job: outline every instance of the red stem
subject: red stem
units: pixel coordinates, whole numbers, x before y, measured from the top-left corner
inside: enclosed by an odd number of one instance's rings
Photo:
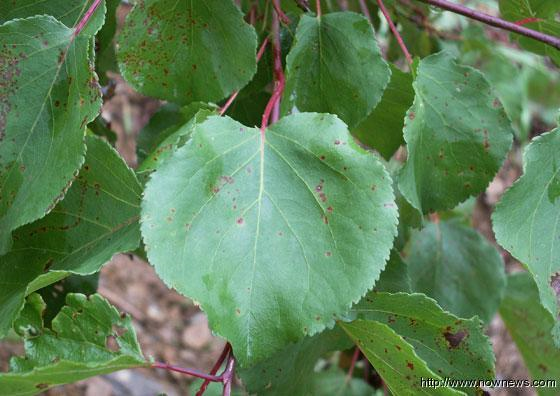
[[[240,91],[235,91],[230,97],[219,111],[219,115],[223,115],[228,109],[231,105],[237,96],[239,92]],[[260,47],[257,53],[256,57],[257,63],[261,60],[262,57],[269,40],[268,37],[266,37]]]
[[[529,18],[525,18],[521,20],[513,22],[515,23],[513,24],[520,26],[524,25],[528,23],[541,22],[544,20],[540,18],[536,18],[530,17]]]
[[[273,0],[272,3],[275,10],[279,17],[282,22],[289,25],[291,22],[291,21],[287,15],[283,12],[280,6],[277,2]]]
[[[102,0],[94,0],[93,4],[91,5],[82,18],[78,23],[75,28],[75,30],[73,34],[73,38],[74,37],[78,36],[80,32],[81,32],[88,22],[100,4],[101,4]]]
[[[274,58],[274,64],[275,86],[271,97],[267,104],[263,113],[261,125],[261,135],[264,136],[264,132],[268,124],[268,122],[275,107],[279,105],[285,84],[285,78],[283,70],[281,54],[281,50],[278,15],[275,13],[273,16],[273,41],[272,46]],[[278,110],[274,113],[273,122],[277,121],[279,114]],[[274,2],[278,2],[278,0],[273,0]]]
[[[391,18],[389,13],[386,8],[382,0],[377,0],[377,3],[386,20],[402,51],[412,71],[413,69],[413,60],[401,36]]]
[[[235,359],[232,354],[230,354],[228,360],[226,368],[221,376],[223,379],[224,386],[223,389],[223,396],[231,396],[231,390],[234,377],[235,363]]]
[[[472,9],[461,5],[444,0],[417,0],[455,13],[456,13],[492,26],[513,32],[547,44],[555,48],[560,49],[560,38],[548,35],[519,25]]]
[[[223,363],[226,358],[231,352],[231,346],[228,342],[224,348],[220,356],[217,361],[216,361],[209,374],[211,375],[215,375]],[[208,386],[211,381],[207,379],[206,379],[201,386],[195,396],[202,396],[206,390]]]
[[[347,383],[351,380],[356,363],[360,355],[360,349],[356,347],[354,351],[354,353],[351,362],[348,372],[346,376],[345,382]]]
[[[320,18],[322,14],[321,9],[321,0],[316,0],[316,9],[317,17],[319,17]]]
[[[372,20],[371,15],[368,8],[365,0],[359,0],[359,2],[360,8],[365,17],[367,18],[370,23],[372,23]]]
[[[163,362],[156,362],[151,365],[155,368],[160,368],[181,373],[184,374],[189,375],[207,380],[211,382],[222,382],[223,380],[222,376],[210,375],[203,373],[193,369],[183,368],[176,366],[171,365]]]

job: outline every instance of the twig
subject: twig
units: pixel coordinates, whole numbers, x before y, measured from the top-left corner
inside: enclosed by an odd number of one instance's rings
[[[377,3],[386,20],[402,51],[410,67],[412,73],[414,74],[413,65],[413,60],[401,36],[392,20],[390,15],[385,6],[382,0],[377,0]]]
[[[230,343],[226,343],[226,344],[220,356],[217,361],[216,361],[209,374],[211,375],[215,375],[223,363],[226,358],[231,352],[231,347]],[[201,386],[197,392],[195,396],[202,396],[206,390],[208,386],[211,381],[207,379],[206,379]]]
[[[162,362],[156,362],[152,364],[152,367],[165,369],[171,371],[178,372],[184,374],[189,375],[207,380],[211,382],[222,382],[223,380],[222,376],[210,375],[203,373],[193,369],[179,367]]]
[[[97,9],[100,4],[101,4],[102,0],[95,0],[92,4],[81,19],[76,26],[74,31],[73,33],[73,37],[74,37],[78,36],[80,32],[81,32]]]
[[[231,105],[239,93],[239,91],[235,91],[226,102],[218,112],[220,116],[224,115],[225,113]],[[260,61],[264,53],[264,51],[267,45],[269,40],[267,36],[263,41],[263,42],[257,53],[256,57],[257,63]]]
[[[560,38],[545,34],[525,27],[512,22],[506,21],[500,18],[489,15],[472,9],[459,4],[453,3],[446,0],[417,0],[440,8],[449,11],[453,12],[498,28],[510,31],[533,39],[542,42],[560,50]]]
[[[272,46],[274,58],[274,64],[275,86],[272,95],[267,104],[263,113],[261,125],[261,136],[264,138],[264,133],[273,112],[274,108],[278,106],[285,86],[285,78],[283,70],[281,54],[281,47],[279,29],[279,23],[278,16],[275,12],[273,16],[273,41]],[[277,110],[274,113],[273,122],[277,121],[279,115]],[[279,0],[274,0],[272,1],[276,2]],[[264,139],[262,140],[264,144]]]
[[[309,12],[310,10],[310,8],[308,0],[294,0],[296,1],[296,5],[305,12]]]

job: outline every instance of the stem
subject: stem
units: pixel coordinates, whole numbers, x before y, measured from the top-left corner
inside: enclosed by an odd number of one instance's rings
[[[274,8],[280,19],[284,24],[288,24],[288,26],[291,22],[291,21],[287,15],[283,12],[280,6],[277,2],[273,0],[272,3]]]
[[[346,376],[345,383],[347,383],[351,380],[355,366],[356,363],[360,355],[360,349],[356,347],[355,348],[354,353],[352,358],[350,366],[348,372]]]
[[[235,91],[230,97],[220,110],[218,112],[220,116],[224,115],[225,113],[231,105],[239,93],[239,91]],[[263,41],[263,42],[257,53],[256,57],[257,63],[260,61],[264,53],[264,51],[267,45],[269,40],[267,36]]]
[[[226,368],[221,376],[223,380],[224,387],[223,388],[223,396],[231,396],[231,389],[234,377],[235,363],[235,359],[232,354],[230,354],[228,360]]]
[[[274,66],[275,86],[272,95],[267,104],[263,113],[261,125],[261,134],[264,138],[264,132],[267,126],[272,113],[275,108],[272,120],[273,122],[277,121],[279,114],[279,105],[285,84],[285,78],[282,64],[278,14],[273,14],[273,24],[272,28],[273,34],[273,41],[272,46],[274,58]],[[278,2],[278,0],[273,0],[273,2]]]
[[[557,49],[560,49],[560,38],[548,35],[502,19],[472,9],[458,4],[452,3],[446,0],[417,0],[440,8],[449,11],[456,13],[492,26],[522,35],[547,44]]]
[[[321,12],[321,0],[316,0],[316,9],[317,17],[320,18],[322,13]]]
[[[386,8],[382,0],[377,0],[377,3],[387,22],[401,49],[410,67],[412,73],[414,74],[413,62],[412,57],[405,44],[401,36],[391,18],[389,13]]]
[[[193,369],[177,367],[163,362],[156,362],[152,364],[152,367],[165,369],[171,371],[178,372],[184,374],[189,375],[207,380],[211,382],[222,382],[222,376],[208,375]]]
[[[95,0],[92,4],[81,19],[76,26],[74,31],[73,36],[74,37],[78,36],[80,32],[81,32],[88,22],[100,4],[101,4],[102,0]]]
[[[528,17],[530,18],[525,18],[521,20],[517,21],[514,22],[515,25],[521,26],[526,24],[529,23],[541,22],[545,20],[541,19],[541,18]]]
[[[231,353],[231,347],[230,343],[227,343],[224,348],[220,356],[217,361],[216,361],[209,374],[211,375],[215,375],[228,355]],[[197,392],[195,396],[202,396],[206,390],[208,386],[211,381],[207,379],[206,379],[201,386]]]

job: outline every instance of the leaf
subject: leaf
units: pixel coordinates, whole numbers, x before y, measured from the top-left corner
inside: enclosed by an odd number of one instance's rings
[[[295,42],[287,57],[287,77],[285,99],[283,104],[285,111],[292,111],[294,106],[300,111],[309,111],[336,114],[352,129],[369,114],[379,102],[390,79],[390,69],[382,57],[374,35],[373,27],[364,16],[350,12],[337,12],[318,17],[302,16],[297,29]]]
[[[552,36],[560,36],[560,22],[557,22],[556,15],[560,10],[560,6],[556,0],[500,0],[499,3],[500,12],[503,18],[513,22],[526,21],[533,18],[536,21],[524,23],[523,26]],[[524,48],[540,55],[548,56],[558,65],[560,65],[560,51],[553,47],[543,43],[527,37],[514,35],[521,45]]]
[[[10,248],[10,232],[18,227],[42,217],[51,210],[62,197],[72,181],[73,175],[83,162],[85,125],[94,119],[100,108],[101,100],[98,84],[87,57],[89,40],[87,36],[74,37],[74,31],[49,16],[39,16],[8,22],[0,26],[0,75],[2,79],[0,86],[0,255]]]
[[[85,164],[63,200],[44,218],[15,231],[13,249],[5,255],[0,256],[0,277],[4,285],[0,288],[0,335],[4,335],[11,325],[14,318],[21,309],[25,295],[57,281],[71,273],[82,275],[95,273],[116,253],[133,250],[139,245],[140,235],[138,222],[140,211],[140,201],[141,189],[133,173],[114,149],[98,138],[89,135],[86,139],[88,149]]]
[[[262,140],[258,129],[246,127],[227,117],[213,116],[195,127],[190,140],[154,172],[146,187],[142,207],[142,233],[150,261],[166,284],[199,302],[208,315],[212,329],[231,342],[241,366],[252,365],[306,335],[312,335],[333,326],[336,316],[343,313],[368,290],[372,288],[385,264],[396,232],[396,209],[389,176],[375,156],[360,149],[353,141],[344,124],[333,115],[302,113],[283,118],[266,130],[266,139]]]
[[[0,2],[0,24],[15,19],[26,18],[41,15],[51,15],[69,28],[76,26],[88,9],[91,4],[88,0],[12,0]],[[95,35],[100,29],[104,22],[106,11],[106,5],[104,0],[103,1],[88,22],[81,34],[90,35]]]
[[[462,319],[440,308],[436,301],[422,294],[372,292],[351,310],[356,313],[359,319],[374,320],[385,324],[412,345],[416,354],[435,372],[444,377],[466,379],[494,379],[494,356],[489,340],[485,335],[480,321],[476,318]],[[475,393],[473,388],[470,393]]]
[[[107,73],[108,71],[117,72],[118,68],[116,57],[115,44],[115,35],[117,28],[117,10],[122,0],[107,0],[106,3],[107,10],[106,15],[106,19],[102,29],[98,33],[96,37],[96,70],[101,84],[106,85],[110,83]]]
[[[409,109],[404,131],[404,135],[408,151],[408,158],[399,175],[399,188],[408,201],[415,207],[425,213],[452,208],[469,197],[477,195],[485,189],[500,167],[511,145],[513,133],[508,119],[499,101],[492,93],[489,85],[481,73],[469,67],[457,65],[446,53],[439,53],[425,58],[420,62],[414,87],[416,94],[413,106]]]
[[[317,395],[320,380],[314,372],[315,366],[319,358],[330,352],[340,349],[346,349],[352,346],[351,342],[342,330],[335,327],[334,329],[325,331],[312,337],[306,337],[294,344],[288,346],[283,350],[269,358],[248,369],[241,369],[239,374],[248,392],[252,394],[265,395]]]
[[[331,369],[317,373],[313,377],[315,385],[313,392],[309,395],[318,396],[330,396],[334,395],[339,396],[373,396],[375,391],[369,384],[362,379],[358,378],[347,378],[347,374],[341,369],[333,367]]]
[[[477,315],[487,324],[497,310],[503,295],[506,282],[502,258],[496,248],[475,230],[461,224],[460,220],[449,220],[438,223],[430,223],[422,230],[413,233],[406,256],[413,291],[423,293],[435,299],[441,307],[461,317],[470,317]]]
[[[67,304],[52,322],[52,329],[42,327],[41,314],[44,304],[33,295],[29,297],[32,303],[31,307],[27,306],[24,312],[30,320],[26,324],[19,322],[20,326],[26,327],[25,345],[26,353],[25,357],[13,357],[10,363],[10,373],[0,373],[0,395],[34,395],[56,386],[73,382],[127,368],[150,366],[141,353],[129,315],[122,315],[102,297],[96,294],[89,297],[79,294],[68,294]]]
[[[426,380],[430,378],[439,380],[443,382],[441,378],[429,369],[426,364],[415,352],[412,346],[387,325],[375,321],[357,320],[350,323],[341,323],[340,325],[354,341],[371,363],[387,385],[392,394],[397,395],[460,395],[464,393],[448,388],[438,387],[434,388],[426,387],[421,387],[421,379]]]
[[[118,39],[117,55],[123,77],[137,90],[146,95],[164,99],[181,104],[185,104],[195,101],[218,101],[247,84],[256,72],[256,34],[253,27],[247,24],[243,19],[243,15],[231,0],[207,0],[203,2],[183,0],[143,0],[138,2],[128,15],[123,29]]]
[[[376,283],[375,290],[389,292],[411,292],[411,280],[408,271],[407,265],[401,258],[399,253],[394,248],[391,252],[390,258],[385,268],[381,273],[379,279]]]
[[[497,205],[492,217],[493,229],[498,243],[525,265],[537,284],[542,305],[549,311],[553,318],[557,318],[559,313],[557,298],[559,291],[555,286],[555,280],[560,269],[560,264],[557,258],[560,254],[560,229],[558,225],[560,221],[560,145],[560,127],[534,139],[524,152],[523,161],[524,166],[523,175],[506,191]],[[560,345],[560,327],[557,320],[554,332],[555,341]]]
[[[414,99],[414,91],[412,87],[412,75],[401,71],[397,68],[391,65],[391,80],[384,93],[381,101],[369,116],[361,122],[350,132],[365,145],[378,151],[387,161],[405,141],[402,133],[406,112],[412,104]]]
[[[530,274],[526,273],[516,273],[508,276],[507,288],[504,299],[500,307],[500,314],[519,351],[523,357],[524,361],[534,380],[555,380],[560,384],[560,351],[551,338],[550,333],[555,324],[554,318],[550,314],[541,304],[538,290],[535,283]],[[548,388],[539,388],[539,395],[548,395],[553,396],[558,394],[558,387]]]
[[[217,113],[207,105],[197,104],[194,106],[189,106],[180,110],[177,116],[177,121],[180,119],[188,121],[180,126],[175,124],[161,131],[153,143],[158,145],[145,157],[137,171],[139,175],[149,173],[156,169],[166,160],[170,157],[177,148],[181,146],[189,139],[192,132],[198,123],[203,122],[209,116]],[[165,110],[161,115],[166,114]]]

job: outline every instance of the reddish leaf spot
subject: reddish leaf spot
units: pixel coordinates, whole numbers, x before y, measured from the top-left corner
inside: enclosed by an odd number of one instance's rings
[[[414,112],[410,112],[408,115],[408,117],[410,120],[414,120],[415,118],[415,114]]]
[[[334,144],[336,145],[340,145],[341,141],[340,143],[340,140],[336,139],[338,140],[335,140]]]
[[[236,222],[240,225],[244,223],[244,219],[242,218],[238,218]]]
[[[328,252],[325,252],[325,256],[330,257],[332,256],[332,253],[330,251],[326,251]]]
[[[326,157],[323,155],[321,156],[320,157],[321,160],[325,160]]]
[[[466,330],[459,330],[459,331],[455,333],[451,332],[451,328],[447,327],[443,335],[447,342],[450,348],[450,349],[454,349],[458,347],[468,334]]]
[[[328,212],[331,213],[333,212],[333,209],[330,205],[327,209]]]
[[[408,361],[407,362],[407,366],[410,370],[414,370],[414,366],[412,362]]]

